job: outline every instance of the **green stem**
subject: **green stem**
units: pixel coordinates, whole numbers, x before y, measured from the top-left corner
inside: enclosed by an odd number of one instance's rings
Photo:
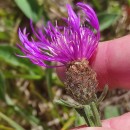
[[[94,126],[101,127],[101,122],[99,112],[97,108],[97,106],[95,102],[91,102],[93,103],[90,103],[90,105],[86,105],[82,108],[78,109],[80,108],[76,108],[76,110],[80,116],[84,118],[86,122],[87,126],[92,127]]]
[[[99,112],[97,108],[97,104],[96,106],[95,102],[93,102],[90,104],[91,110],[92,110],[95,122],[95,125],[99,127],[102,126],[101,123]]]
[[[91,127],[95,126],[95,124],[93,114],[89,105],[87,105],[84,107],[84,111],[85,113],[84,118],[88,120],[90,128]]]
[[[17,130],[26,130],[14,121],[1,112],[0,113],[0,118],[1,118],[7,122],[9,122],[7,123],[11,125],[9,126],[11,126]]]
[[[86,122],[87,126],[93,127],[94,126],[95,126],[93,114],[89,105],[87,105],[82,108],[81,109],[77,108],[76,110],[80,116],[84,118]]]
[[[99,98],[98,99],[98,104],[104,99],[107,94],[108,90],[108,85],[105,85],[104,89],[101,94]]]
[[[51,87],[53,86],[51,86],[52,84],[52,69],[48,69],[47,67],[46,72],[46,77],[47,89],[49,97],[52,102],[53,98],[53,94],[52,89]]]
[[[83,108],[81,109],[76,108],[75,110],[76,110],[79,115],[85,119],[87,126],[91,126],[90,125],[89,121],[85,113]]]

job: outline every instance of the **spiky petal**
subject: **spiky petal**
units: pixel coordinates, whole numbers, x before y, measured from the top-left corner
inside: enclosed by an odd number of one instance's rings
[[[37,39],[37,41],[36,42],[33,38],[29,39],[29,35],[30,34],[26,33],[26,27],[22,32],[20,28],[19,31],[19,37],[22,44],[23,45],[18,45],[24,54],[22,57],[28,58],[35,64],[46,67],[51,67],[46,64],[47,62],[45,61],[58,62],[59,62],[64,65],[67,65],[67,63],[78,60],[80,60],[84,59],[89,60],[91,57],[96,48],[99,41],[100,36],[99,29],[99,25],[97,17],[93,9],[88,5],[82,3],[78,3],[77,6],[82,10],[85,15],[84,17],[85,21],[81,22],[80,14],[77,16],[70,5],[67,5],[68,13],[68,17],[65,21],[67,25],[68,26],[57,26],[59,25],[53,26],[49,21],[46,28],[45,26],[43,29],[38,29],[36,32],[34,29],[31,21],[31,27],[33,32]],[[87,21],[88,23],[91,27],[87,26],[83,23]]]

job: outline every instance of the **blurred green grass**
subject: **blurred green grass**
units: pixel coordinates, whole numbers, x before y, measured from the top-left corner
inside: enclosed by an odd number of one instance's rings
[[[22,130],[26,129],[31,130],[66,130],[73,126],[76,124],[77,126],[83,123],[82,119],[78,119],[73,111],[65,107],[54,104],[52,100],[62,97],[67,97],[64,91],[63,85],[58,78],[55,72],[55,70],[42,68],[32,64],[28,59],[23,59],[16,56],[15,54],[20,52],[16,45],[19,41],[17,31],[19,27],[23,29],[26,25],[28,31],[31,31],[29,25],[29,20],[32,19],[36,28],[36,26],[40,27],[46,24],[47,20],[51,20],[53,23],[56,19],[60,22],[61,17],[67,16],[65,5],[69,3],[75,7],[75,3],[83,0],[75,0],[71,1],[57,0],[5,0],[0,2],[0,105],[0,130]],[[101,1],[93,0],[85,0],[85,2],[90,4],[94,8],[97,13],[99,19],[101,31],[101,40],[107,40],[129,34],[130,30],[128,27],[130,22],[130,0],[126,1],[122,0],[99,0]],[[108,108],[105,108],[104,114],[104,118],[106,118],[121,114],[121,112],[117,110],[120,108],[115,106],[115,113],[109,114],[111,106],[108,106]]]

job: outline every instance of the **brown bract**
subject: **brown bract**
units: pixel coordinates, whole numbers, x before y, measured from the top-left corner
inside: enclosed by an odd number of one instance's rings
[[[98,82],[96,78],[96,72],[90,68],[92,67],[89,66],[89,62],[86,60],[84,59],[80,61],[74,61],[68,64],[67,69],[66,67],[65,79],[64,83],[68,94],[76,101],[81,104],[84,105],[92,101],[95,96],[97,85],[98,87]]]

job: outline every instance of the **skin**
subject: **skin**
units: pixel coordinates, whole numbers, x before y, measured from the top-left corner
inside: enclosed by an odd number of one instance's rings
[[[105,86],[103,85],[108,84],[109,88],[110,89],[121,88],[126,89],[130,89],[130,35],[128,35],[114,40],[102,42],[103,43],[99,43],[98,47],[94,54],[90,60],[90,65],[92,69],[94,69],[97,74],[97,78],[99,82],[99,88],[100,90]],[[102,122],[103,126],[99,128],[95,127],[91,128],[85,126],[81,126],[83,127],[72,129],[75,130],[123,130],[129,130],[130,128],[130,113],[128,113],[121,116],[106,120]],[[57,73],[59,77],[62,81],[64,81],[65,75],[65,67],[59,67],[61,68],[57,68]]]

